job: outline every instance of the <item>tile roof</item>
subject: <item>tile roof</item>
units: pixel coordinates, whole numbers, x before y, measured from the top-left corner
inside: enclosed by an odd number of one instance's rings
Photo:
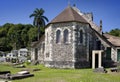
[[[52,23],[65,22],[75,21],[79,22],[88,23],[84,18],[75,11],[72,7],[68,6],[67,8],[62,11],[64,12],[62,12],[51,21],[50,23]]]
[[[105,36],[108,41],[112,44],[117,47],[120,47],[120,37],[118,37],[108,34],[103,34],[103,36]]]
[[[68,6],[67,8],[63,10],[60,14],[53,19],[50,23],[54,23],[67,22],[75,21],[78,22],[86,23],[90,24],[92,28],[98,32],[100,32],[100,30],[99,26],[96,25],[93,21],[89,20],[88,19],[84,14],[79,11],[80,10],[75,7],[72,7]]]

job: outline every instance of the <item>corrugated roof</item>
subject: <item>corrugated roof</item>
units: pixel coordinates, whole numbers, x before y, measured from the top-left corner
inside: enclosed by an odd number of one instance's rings
[[[118,46],[120,46],[120,38],[109,34],[103,34],[110,43],[117,47]]]
[[[62,22],[66,22],[75,21],[79,22],[88,23],[84,18],[75,11],[72,7],[68,6],[65,10],[62,11],[64,12],[62,12],[51,21],[50,23],[55,23]]]

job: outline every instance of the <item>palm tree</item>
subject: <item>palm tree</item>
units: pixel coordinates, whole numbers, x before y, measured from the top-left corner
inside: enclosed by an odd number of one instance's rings
[[[44,27],[45,25],[46,20],[48,22],[49,21],[47,17],[43,15],[44,13],[44,11],[41,7],[40,9],[36,8],[33,13],[28,17],[31,17],[29,18],[34,17],[33,24],[34,26],[38,27],[38,41],[40,37],[40,27]]]

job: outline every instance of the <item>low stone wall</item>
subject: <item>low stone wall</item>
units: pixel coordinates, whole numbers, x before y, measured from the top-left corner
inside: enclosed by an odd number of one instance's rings
[[[77,69],[82,68],[86,68],[90,67],[90,62],[86,61],[79,61],[75,62],[69,61],[45,61],[44,63],[46,67],[57,68],[76,68]]]

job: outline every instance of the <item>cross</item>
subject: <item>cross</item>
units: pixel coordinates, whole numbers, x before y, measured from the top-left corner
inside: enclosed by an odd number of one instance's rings
[[[68,6],[70,6],[70,0],[68,0]],[[76,7],[76,4],[74,2],[73,6]]]
[[[68,6],[70,6],[70,0],[68,0]]]

